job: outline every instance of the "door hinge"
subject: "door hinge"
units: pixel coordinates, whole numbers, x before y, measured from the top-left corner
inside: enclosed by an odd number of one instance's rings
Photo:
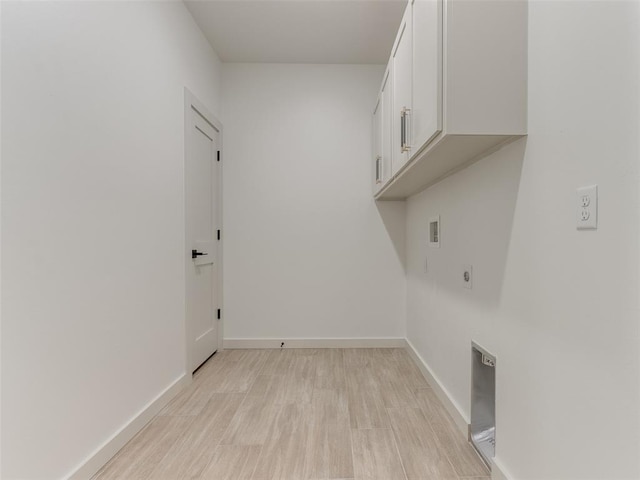
[[[221,231],[219,230],[217,230],[217,240],[220,240],[221,238]]]
[[[219,163],[221,159],[220,154],[221,153],[218,149],[217,154],[217,160]]]
[[[220,320],[221,318],[221,309],[217,309],[217,319]]]

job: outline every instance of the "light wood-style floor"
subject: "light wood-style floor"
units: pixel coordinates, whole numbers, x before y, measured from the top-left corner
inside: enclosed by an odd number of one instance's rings
[[[489,472],[470,445],[465,440],[407,353],[401,349],[287,349],[283,350],[226,350],[215,355],[195,374],[193,383],[184,390],[110,461],[93,479],[99,480],[194,479],[229,480],[324,480],[333,479],[430,480],[489,479]]]

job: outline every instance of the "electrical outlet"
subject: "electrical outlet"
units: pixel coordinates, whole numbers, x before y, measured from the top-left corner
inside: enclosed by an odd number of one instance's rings
[[[589,206],[590,204],[590,195],[586,194],[582,194],[580,198],[580,203],[583,208],[585,208]]]
[[[580,230],[597,229],[597,185],[585,187],[577,189],[577,229]]]

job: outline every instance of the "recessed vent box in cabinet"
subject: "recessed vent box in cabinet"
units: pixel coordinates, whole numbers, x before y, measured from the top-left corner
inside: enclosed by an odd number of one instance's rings
[[[487,464],[491,466],[492,460],[495,455],[495,401],[496,383],[495,379],[496,357],[472,341],[472,374],[470,438],[473,445]]]

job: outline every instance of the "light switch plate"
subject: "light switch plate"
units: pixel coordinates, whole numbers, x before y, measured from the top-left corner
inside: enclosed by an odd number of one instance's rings
[[[580,230],[593,230],[597,229],[598,203],[598,193],[597,185],[591,185],[593,186],[582,187],[577,189],[577,211],[576,215],[577,229]]]

